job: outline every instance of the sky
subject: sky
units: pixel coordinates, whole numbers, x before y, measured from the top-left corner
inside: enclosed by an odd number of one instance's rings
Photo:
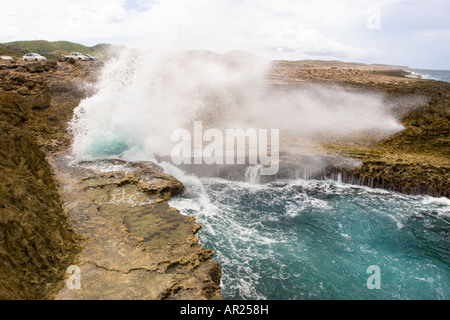
[[[223,53],[235,50],[242,50],[254,53],[270,59],[300,60],[307,59],[334,60],[389,64],[431,69],[450,70],[450,0],[381,0],[377,1],[345,0],[138,0],[11,0],[0,9],[0,42],[23,40],[71,41],[90,46],[100,43],[110,43],[132,47],[155,49],[200,49]]]

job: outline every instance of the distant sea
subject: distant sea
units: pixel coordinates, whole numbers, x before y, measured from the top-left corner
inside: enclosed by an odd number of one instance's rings
[[[409,69],[404,71],[412,73],[406,77],[420,78],[428,80],[435,80],[447,82],[450,82],[450,70],[439,70],[419,69]]]

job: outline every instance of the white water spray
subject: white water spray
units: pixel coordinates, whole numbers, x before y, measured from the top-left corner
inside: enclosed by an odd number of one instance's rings
[[[385,137],[403,129],[381,94],[353,92],[348,90],[307,85],[291,90],[277,90],[269,85],[267,79],[271,65],[269,61],[241,52],[220,55],[205,51],[151,53],[134,50],[124,50],[117,58],[110,61],[104,67],[95,95],[82,101],[76,109],[70,127],[74,136],[73,153],[78,161],[115,157],[127,160],[154,160],[156,156],[169,156],[174,146],[170,136],[176,129],[183,128],[191,130],[195,121],[203,121],[205,129],[216,128],[223,131],[231,128],[279,129],[280,140],[307,141],[318,135],[341,137],[369,130]]]

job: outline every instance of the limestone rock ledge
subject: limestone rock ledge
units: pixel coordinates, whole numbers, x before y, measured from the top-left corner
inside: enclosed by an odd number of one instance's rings
[[[73,227],[85,240],[82,251],[74,264],[80,268],[80,289],[71,289],[66,284],[56,296],[56,299],[189,299],[197,300],[210,299],[221,299],[220,288],[221,266],[212,259],[213,251],[203,248],[199,243],[195,234],[200,228],[194,217],[181,215],[176,209],[170,207],[167,202],[171,197],[184,191],[184,187],[179,181],[163,172],[161,168],[151,162],[127,163],[113,159],[114,164],[123,166],[123,169],[111,171],[85,169],[91,164],[85,163],[75,167],[67,166],[63,160],[54,159],[53,163],[57,177],[62,188],[64,205],[70,217],[74,220]],[[94,165],[105,165],[110,161],[103,161]]]

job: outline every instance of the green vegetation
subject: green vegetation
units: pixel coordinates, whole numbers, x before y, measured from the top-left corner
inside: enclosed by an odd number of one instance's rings
[[[90,47],[67,41],[57,41],[51,42],[43,40],[38,40],[34,41],[19,41],[4,43],[0,43],[0,54],[11,56],[15,58],[21,58],[25,53],[32,52],[38,53],[44,56],[48,59],[57,59],[63,55],[67,55],[71,52],[78,52],[90,54],[99,58],[100,59],[105,59],[109,56],[108,51],[116,46],[109,44],[100,44]]]
[[[16,52],[9,50],[6,48],[1,44],[0,45],[0,55],[13,56],[15,56]]]

